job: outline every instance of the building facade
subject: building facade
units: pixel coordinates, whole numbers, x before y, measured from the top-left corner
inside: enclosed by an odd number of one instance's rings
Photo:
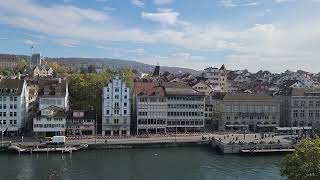
[[[3,132],[8,135],[18,135],[25,126],[27,119],[27,109],[28,109],[26,101],[27,97],[27,88],[25,80],[13,79],[1,79],[0,82],[0,121]]]
[[[91,111],[75,110],[73,111],[71,111],[68,115],[66,125],[66,135],[95,135],[96,133],[96,115],[95,113]]]
[[[227,71],[224,65],[223,64],[219,70],[219,68],[211,67],[204,69],[203,74],[202,72],[202,77],[207,79],[207,81],[206,82],[213,86],[218,86],[221,88],[222,92],[226,92],[228,91],[227,78]]]
[[[188,85],[184,83],[162,83],[166,94],[167,100],[167,132],[199,132],[204,130],[204,120],[205,102],[205,98],[204,94],[194,90]]]
[[[273,131],[276,126],[277,128],[280,124],[280,105],[281,101],[271,96],[264,95],[252,94],[238,93],[240,94],[226,94],[222,99],[220,112],[221,114],[221,120],[219,124],[219,130],[240,130],[247,129],[250,131]]]
[[[293,89],[291,95],[288,99],[287,109],[288,110],[283,112],[288,112],[288,120],[289,120],[286,125],[290,127],[303,127],[307,126],[315,128],[320,128],[320,90],[315,90],[297,89]]]
[[[135,84],[134,91],[133,106],[136,126],[135,130],[137,135],[144,134],[157,134],[166,133],[167,121],[167,100],[165,95],[164,88],[156,83],[147,83],[137,82]]]
[[[107,86],[103,88],[102,115],[102,135],[121,136],[126,135],[130,135],[130,122],[131,118],[130,107],[130,89],[119,77],[115,77]]]
[[[60,136],[65,135],[66,127],[66,117],[67,115],[64,109],[61,108],[56,106],[50,106],[45,108],[40,111],[34,116],[33,123],[33,129],[34,133],[38,136],[47,137],[56,136]]]
[[[67,111],[69,108],[69,99],[68,86],[68,82],[60,78],[58,79],[43,79],[38,81],[39,89],[38,95],[39,101],[39,110],[41,110],[50,106],[56,106],[61,108]]]

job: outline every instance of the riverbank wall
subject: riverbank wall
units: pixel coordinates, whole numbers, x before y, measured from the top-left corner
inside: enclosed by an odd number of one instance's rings
[[[106,143],[102,144],[101,143],[97,144],[89,144],[87,149],[85,150],[94,150],[113,149],[135,149],[154,148],[162,148],[181,147],[191,147],[208,146],[210,145],[210,141],[194,141],[190,142],[163,142],[139,143],[114,143],[110,144]]]

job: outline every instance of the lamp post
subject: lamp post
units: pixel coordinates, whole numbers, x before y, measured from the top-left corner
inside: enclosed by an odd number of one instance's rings
[[[1,147],[3,147],[3,125],[1,120]]]
[[[95,145],[97,142],[97,118],[98,120],[97,115],[97,110],[95,110]],[[94,108],[91,104],[90,108],[91,106],[91,111],[94,111]]]

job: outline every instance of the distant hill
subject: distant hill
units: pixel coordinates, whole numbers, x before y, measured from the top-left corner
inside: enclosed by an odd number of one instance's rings
[[[82,66],[87,66],[91,64],[95,64],[97,68],[102,68],[117,69],[128,68],[137,70],[138,72],[149,73],[154,71],[155,66],[142,63],[134,61],[116,59],[104,58],[82,58],[74,57],[66,58],[60,57],[62,58],[56,58],[46,57],[45,60],[49,62],[54,61],[67,66],[70,66],[76,69],[81,67]],[[196,74],[197,72],[196,70],[185,68],[175,67],[161,66],[161,69],[160,67],[162,73],[166,71],[176,74],[183,73],[187,73]],[[21,59],[30,59],[30,56],[24,55],[14,55],[12,56],[16,56]],[[0,62],[2,60],[1,55],[3,55],[3,57],[8,56],[7,54],[0,54]]]
[[[140,72],[148,73],[149,72],[153,72],[155,66],[142,63],[134,61],[116,59],[102,58],[79,58],[75,57],[67,58],[49,58],[49,57],[45,59],[48,61],[55,61],[59,63],[79,68],[82,66],[86,66],[92,64],[96,65],[97,68],[102,68],[119,69],[126,68],[135,69],[139,71]],[[172,73],[185,73],[187,72],[193,74],[197,73],[197,71],[195,70],[190,69],[186,68],[173,67],[161,66],[161,72],[168,71]]]

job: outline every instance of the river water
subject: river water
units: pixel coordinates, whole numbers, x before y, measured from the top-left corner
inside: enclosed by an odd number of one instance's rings
[[[98,180],[102,179],[113,180],[235,180],[273,180],[282,179],[279,173],[279,164],[282,156],[264,156],[252,157],[233,155],[220,155],[208,148],[200,147],[195,147],[191,148],[144,149],[122,150],[108,150],[92,151],[74,152],[72,155],[68,154],[40,154],[26,155],[6,154],[0,154],[0,179],[7,180],[15,179],[22,180],[40,180],[55,179],[72,180],[70,179],[83,180]]]

